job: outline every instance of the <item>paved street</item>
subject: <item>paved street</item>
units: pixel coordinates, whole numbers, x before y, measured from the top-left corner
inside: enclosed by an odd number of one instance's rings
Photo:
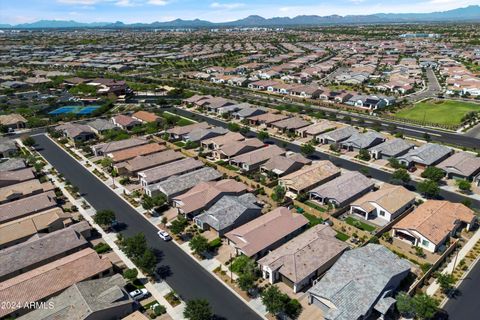
[[[359,171],[364,168],[368,170],[369,175],[373,178],[381,181],[388,182],[391,180],[391,174],[381,170],[365,166],[359,163],[350,161],[336,156],[317,151],[312,156],[320,160],[329,160],[337,166],[348,170]],[[202,120],[218,126],[227,127],[227,123],[217,119],[213,119],[209,117],[183,109],[175,108],[177,114],[198,120]],[[462,202],[465,197],[459,194],[440,189],[440,197],[453,202]],[[269,140],[280,146],[286,145],[286,149],[297,152],[301,152],[301,147],[300,146],[290,142],[286,142],[270,136]],[[472,207],[480,208],[480,201],[472,199]],[[416,186],[416,182],[412,181],[409,185]]]
[[[111,209],[117,214],[117,220],[122,224],[126,224],[126,229],[122,232],[127,236],[131,236],[140,232],[144,233],[149,246],[157,250],[160,257],[159,265],[171,271],[166,281],[182,299],[187,300],[198,298],[203,298],[208,300],[212,306],[215,313],[219,318],[244,320],[245,319],[260,319],[260,317],[209,273],[195,262],[182,250],[173,243],[166,243],[158,238],[156,228],[138,214],[135,210],[66,153],[44,135],[34,137],[38,144],[38,151],[61,173],[74,185],[79,187],[80,192],[85,198],[96,210]]]
[[[426,83],[427,87],[426,89],[422,91],[408,96],[407,100],[414,102],[425,99],[437,97],[438,94],[442,92],[442,90],[437,78],[434,72],[431,68],[427,68],[426,71],[427,80]]]
[[[444,307],[444,310],[448,312],[450,320],[462,320],[479,319],[480,311],[480,305],[478,302],[478,293],[480,281],[480,265],[478,262],[458,288],[459,292],[458,296],[449,300]]]

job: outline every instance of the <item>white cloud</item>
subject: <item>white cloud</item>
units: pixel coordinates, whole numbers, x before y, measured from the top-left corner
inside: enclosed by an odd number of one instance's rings
[[[152,5],[163,6],[167,5],[168,3],[168,1],[164,0],[149,0],[147,3]]]
[[[211,8],[220,9],[230,10],[240,8],[246,5],[243,3],[228,3],[212,2],[210,6]]]
[[[130,7],[135,6],[135,3],[131,2],[133,1],[127,0],[119,0],[114,4],[121,7]]]

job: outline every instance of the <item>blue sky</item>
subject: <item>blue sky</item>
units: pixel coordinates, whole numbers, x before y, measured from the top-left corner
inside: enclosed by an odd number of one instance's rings
[[[107,22],[122,21],[127,23],[138,22],[169,21],[177,18],[188,19],[198,18],[216,22],[234,20],[254,14],[266,17],[283,16],[294,16],[304,14],[326,15],[335,14],[343,15],[356,14],[414,12],[427,12],[448,10],[474,4],[480,4],[480,0],[325,0],[199,0],[0,0],[0,23],[18,24],[42,19],[57,20],[74,20],[82,22]]]

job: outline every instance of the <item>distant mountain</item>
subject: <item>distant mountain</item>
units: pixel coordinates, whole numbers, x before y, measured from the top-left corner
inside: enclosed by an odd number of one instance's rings
[[[109,22],[105,22],[85,23],[73,21],[49,20],[41,20],[36,22],[14,25],[0,24],[0,28],[5,29],[9,28],[22,29],[72,28],[185,28],[229,27],[256,27],[279,26],[306,26],[340,24],[354,24],[359,23],[363,24],[374,23],[397,23],[420,22],[480,22],[480,5],[473,5],[464,8],[460,8],[442,12],[422,13],[382,13],[367,15],[349,15],[345,16],[333,15],[328,16],[306,15],[302,15],[291,18],[289,17],[280,17],[266,18],[256,15],[251,15],[245,18],[235,21],[216,23],[199,19],[191,20],[186,20],[178,19],[166,22],[138,23],[128,24],[118,21],[113,23]]]

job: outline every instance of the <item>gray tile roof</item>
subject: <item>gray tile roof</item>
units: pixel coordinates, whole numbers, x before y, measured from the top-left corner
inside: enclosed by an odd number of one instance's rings
[[[325,313],[325,319],[332,320],[345,320],[358,319],[367,314],[377,303],[379,299],[383,298],[383,294],[385,290],[397,289],[388,287],[391,279],[396,276],[402,274],[406,276],[411,267],[409,262],[399,257],[381,245],[369,244],[364,247],[345,252],[319,282],[308,291],[311,295],[326,299],[333,303],[336,306]],[[382,305],[388,300],[379,304],[379,311],[382,311]]]
[[[95,145],[91,148],[104,154],[105,154],[137,146],[142,145],[148,143],[148,140],[147,140],[143,138],[132,138],[124,140],[104,143],[103,143]]]
[[[466,152],[457,152],[455,154],[438,164],[437,167],[442,169],[449,173],[470,177],[476,173],[480,172],[480,157],[476,157],[476,156]]]
[[[398,158],[399,159],[407,161],[410,163],[413,162],[422,164],[427,165],[431,165],[438,161],[447,155],[452,152],[452,149],[438,144],[428,143],[423,145],[416,149],[412,150],[405,155]]]
[[[25,272],[28,267],[35,265],[38,267],[40,263],[59,256],[77,248],[82,248],[87,246],[87,241],[72,227],[67,228],[49,233],[40,238],[24,242],[0,251],[0,255],[2,258],[2,262],[0,265],[0,279],[10,274],[15,273],[20,271]]]
[[[392,140],[388,140],[380,144],[369,149],[371,151],[375,152],[379,152],[383,155],[393,157],[406,151],[412,148],[413,148],[414,144],[406,141],[405,140],[400,138],[397,138]]]
[[[39,308],[19,318],[23,320],[43,320],[54,319],[59,320],[82,319],[87,319],[92,313],[119,307],[118,313],[114,318],[120,318],[133,311],[133,307],[134,301],[123,288],[126,283],[121,274],[115,274],[114,276],[80,282],[73,285],[60,294],[48,300],[47,303],[52,302],[55,307],[51,309],[47,308]]]
[[[185,138],[186,140],[194,142],[198,142],[205,139],[213,138],[218,136],[223,135],[229,132],[230,131],[226,129],[221,127],[216,127],[208,129],[203,128],[195,130],[194,130],[188,134]]]
[[[116,128],[116,127],[111,121],[104,119],[96,119],[86,123],[87,126],[91,127],[91,128],[100,132],[102,131],[109,130]]]
[[[249,192],[240,196],[224,196],[206,211],[195,218],[195,219],[207,224],[217,230],[222,230],[232,225],[245,212],[250,209],[257,210],[260,212],[261,208],[256,204],[257,200],[255,196]]]
[[[159,182],[168,178],[174,175],[179,175],[202,167],[204,165],[201,161],[190,158],[187,158],[179,160],[173,162],[139,172],[139,176],[148,183],[152,183]]]
[[[14,140],[2,137],[0,137],[0,152],[13,151],[17,149],[17,147]]]
[[[198,184],[202,182],[211,181],[216,180],[222,177],[222,174],[216,170],[210,167],[206,167],[178,176],[172,177],[164,181],[152,185],[147,187],[150,191],[160,191],[168,197],[176,196],[177,195],[188,190]]]
[[[385,137],[381,134],[377,132],[372,131],[368,131],[370,132],[354,134],[351,136],[346,140],[342,142],[342,145],[351,147],[359,149],[365,149],[375,144],[377,144],[385,140]]]
[[[357,195],[368,189],[372,188],[374,184],[371,179],[368,178],[362,174],[357,172],[347,172],[336,178],[310,191],[309,193],[313,193],[323,198],[334,199],[340,204]]]
[[[24,159],[16,158],[11,158],[6,161],[2,162],[0,162],[0,172],[7,171],[12,171],[24,168],[27,166],[23,160]]]
[[[320,135],[319,134],[318,139],[326,138],[333,141],[340,141],[348,138],[354,134],[357,134],[358,132],[354,127],[348,126],[346,127],[340,128]]]

